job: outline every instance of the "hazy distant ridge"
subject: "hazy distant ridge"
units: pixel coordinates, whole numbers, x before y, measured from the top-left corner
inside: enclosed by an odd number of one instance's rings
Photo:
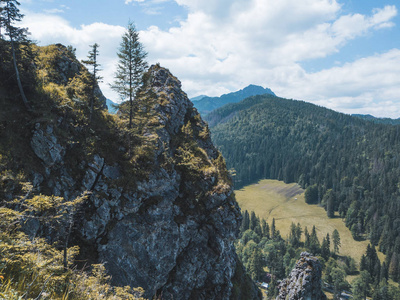
[[[204,116],[213,110],[223,106],[230,103],[237,103],[248,97],[258,95],[268,94],[270,95],[277,96],[268,88],[264,88],[260,86],[254,85],[250,85],[245,88],[241,90],[223,95],[219,97],[198,96],[190,99],[199,112]]]
[[[400,125],[400,118],[395,119],[387,118],[381,118],[375,117],[369,114],[352,114],[352,116],[365,120],[375,122],[373,123],[383,124]]]

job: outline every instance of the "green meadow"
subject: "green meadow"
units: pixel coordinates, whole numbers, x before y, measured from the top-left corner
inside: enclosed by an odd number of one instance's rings
[[[270,225],[275,217],[276,227],[281,233],[282,237],[286,238],[289,233],[291,223],[300,223],[303,229],[307,226],[309,233],[315,224],[320,243],[327,232],[331,235],[335,228],[339,231],[341,239],[340,255],[347,255],[353,257],[358,263],[361,257],[365,252],[369,241],[355,241],[352,236],[350,231],[345,225],[344,221],[336,214],[334,218],[328,218],[325,209],[319,206],[306,204],[304,198],[304,191],[297,183],[288,184],[275,180],[261,180],[256,184],[250,185],[235,191],[237,201],[242,210],[254,211],[260,217],[265,218]],[[381,261],[384,255],[380,254]]]

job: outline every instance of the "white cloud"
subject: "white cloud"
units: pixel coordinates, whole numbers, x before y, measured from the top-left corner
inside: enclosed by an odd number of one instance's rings
[[[376,57],[341,68],[341,75],[338,68],[329,69],[319,74],[309,74],[298,64],[302,61],[325,57],[338,52],[351,40],[383,28],[394,26],[392,20],[397,14],[396,6],[387,6],[373,10],[370,15],[352,14],[343,15],[340,4],[336,1],[320,0],[306,0],[306,3],[295,0],[267,1],[263,0],[222,0],[218,1],[184,0],[175,0],[178,4],[187,6],[189,13],[187,19],[178,26],[164,31],[154,26],[143,32],[142,39],[153,60],[167,67],[182,80],[184,88],[191,97],[200,94],[217,95],[242,88],[246,85],[252,83],[271,87],[279,95],[315,101],[319,99],[328,106],[343,111],[349,111],[344,104],[353,99],[353,106],[357,103],[359,108],[366,109],[369,102],[362,99],[382,99],[378,93],[369,92],[372,86],[380,86],[390,90],[395,86],[389,82],[384,82],[383,78],[393,76],[400,78],[400,66],[393,61],[389,62],[398,67],[391,70],[376,66]],[[368,75],[358,71],[357,76],[344,76],[355,68],[361,69],[361,65],[371,71],[371,75],[378,72],[374,78],[375,84],[371,86]],[[389,59],[385,54],[379,57],[379,64]],[[320,78],[324,82],[319,82],[319,75],[330,79]],[[342,80],[332,80],[336,76]]]
[[[344,14],[340,2],[335,0],[281,0],[277,1],[263,0],[174,0],[180,5],[187,7],[188,13],[187,18],[176,26],[164,31],[154,25],[140,32],[140,38],[149,54],[150,63],[160,62],[182,81],[184,90],[191,96],[206,94],[212,96],[240,89],[251,83],[269,87],[279,95],[291,98],[307,100],[345,112],[360,111],[380,115],[389,114],[384,105],[390,108],[390,113],[393,117],[400,116],[399,106],[396,102],[400,93],[400,82],[396,79],[400,77],[400,50],[396,49],[315,73],[308,73],[299,65],[303,61],[326,57],[341,51],[343,46],[355,39],[394,26],[393,21],[398,12],[395,6],[386,6],[372,10],[368,16],[356,12]],[[96,23],[75,28],[62,18],[52,15],[41,15],[26,13],[25,24],[33,34],[33,38],[45,44],[59,42],[71,44],[77,48],[79,58],[85,58],[89,46],[95,42],[100,43],[100,53],[104,71],[101,73],[104,78],[103,90],[107,97],[117,100],[106,84],[112,81],[116,62],[116,53],[124,27]],[[164,2],[168,0],[125,0],[126,4],[137,2],[142,5]]]
[[[125,0],[125,4],[128,4],[132,2],[143,2],[146,0]]]
[[[133,2],[144,3],[148,3],[153,4],[162,3],[170,1],[173,1],[171,0],[125,0],[125,4],[129,4]]]
[[[48,14],[51,14],[62,13],[65,11],[61,9],[53,8],[55,9],[45,9],[44,12]]]
[[[337,67],[310,74],[306,74],[302,79],[295,82],[287,89],[280,92],[282,96],[292,97],[295,92],[297,97],[308,100],[317,104],[348,113],[358,113],[362,112],[372,114],[376,116],[390,116],[396,118],[400,118],[400,71],[400,49],[393,49],[382,54],[378,54],[370,57],[360,59],[351,63],[348,63],[341,67]]]

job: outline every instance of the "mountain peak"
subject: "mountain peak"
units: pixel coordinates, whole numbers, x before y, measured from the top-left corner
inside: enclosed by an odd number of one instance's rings
[[[213,97],[203,96],[202,98],[196,97],[191,99],[194,103],[194,105],[197,109],[203,116],[207,114],[213,110],[223,106],[226,104],[239,102],[246,98],[251,96],[267,94],[271,95],[276,96],[269,88],[264,88],[260,86],[251,84],[246,87],[238,91],[229,93],[228,94],[224,94],[219,97]]]

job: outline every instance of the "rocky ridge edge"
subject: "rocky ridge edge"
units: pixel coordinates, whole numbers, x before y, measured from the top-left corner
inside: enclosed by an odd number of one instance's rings
[[[32,150],[42,162],[43,170],[34,171],[32,180],[37,190],[48,189],[55,195],[71,199],[87,189],[93,193],[85,206],[85,214],[78,222],[73,240],[80,246],[82,255],[93,262],[103,262],[113,279],[114,284],[140,286],[146,290],[146,296],[164,299],[234,299],[232,282],[238,262],[233,245],[237,235],[240,222],[240,212],[230,184],[221,180],[223,167],[217,165],[220,155],[207,135],[201,137],[197,134],[193,138],[199,153],[193,153],[208,163],[208,168],[196,174],[195,181],[192,173],[185,169],[185,164],[161,166],[160,161],[167,157],[176,161],[185,149],[176,136],[180,134],[184,126],[191,126],[196,133],[206,130],[206,126],[181,88],[181,83],[164,68],[153,66],[149,72],[149,90],[158,97],[162,95],[164,101],[155,105],[153,109],[157,112],[160,128],[148,135],[157,135],[158,146],[154,156],[155,166],[147,178],[137,182],[135,187],[120,186],[116,182],[123,176],[119,164],[109,165],[106,157],[95,154],[90,162],[82,161],[79,166],[83,174],[82,178],[76,178],[72,175],[71,166],[66,165],[66,158],[71,151],[60,145],[52,125],[36,123],[31,140]],[[253,286],[253,299],[260,298],[257,289]],[[32,224],[32,235],[37,228]]]

